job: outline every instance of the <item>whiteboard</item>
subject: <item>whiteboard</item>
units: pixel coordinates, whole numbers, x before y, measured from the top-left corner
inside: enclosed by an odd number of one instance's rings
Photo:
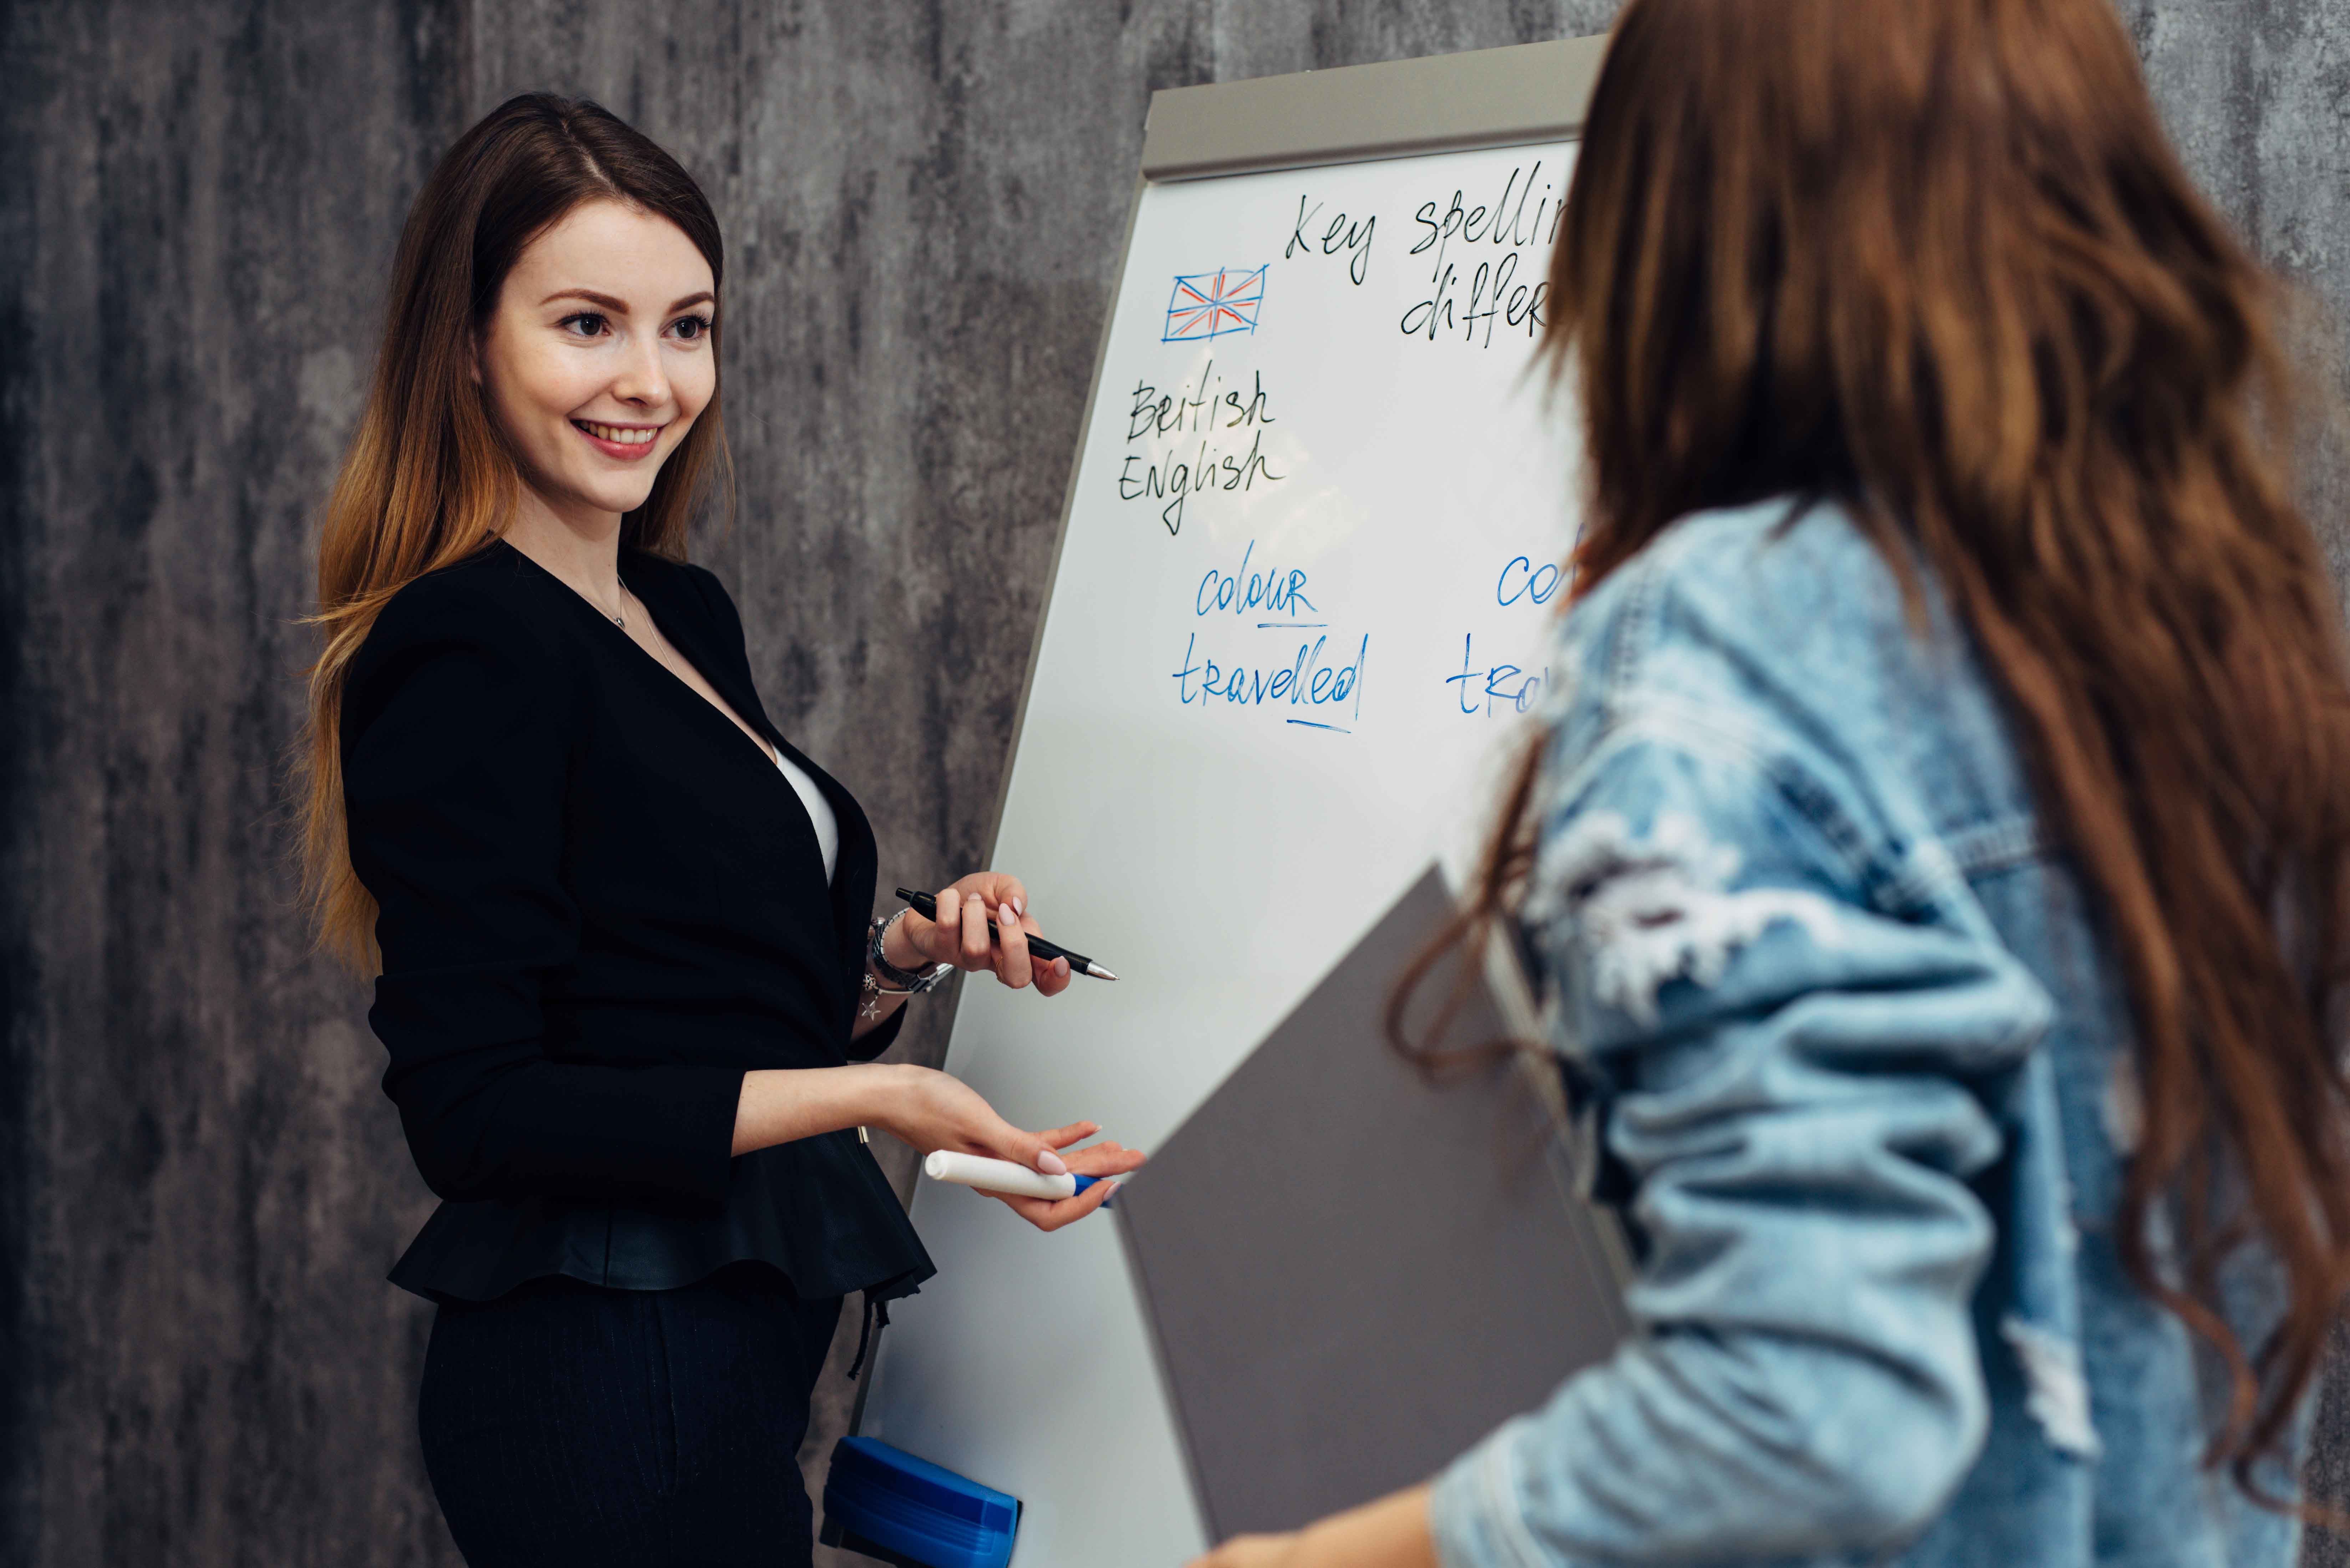
[[[1146,185],[1139,199],[991,862],[1024,878],[1043,929],[1117,971],[1115,985],[1080,979],[1055,1002],[984,984],[963,989],[945,1064],[1019,1126],[1095,1119],[1118,1141],[1147,1148],[1168,1137],[1438,856],[1461,883],[1489,824],[1501,774],[1543,691],[1577,491],[1569,411],[1534,359],[1550,243],[1574,161],[1570,142]],[[1114,1225],[1090,1220],[1047,1237],[977,1194],[923,1182],[912,1215],[941,1272],[894,1313],[862,1429],[1024,1501],[1014,1568],[1177,1564],[1207,1544]],[[1278,1201],[1279,1149],[1267,1149],[1268,1201]]]

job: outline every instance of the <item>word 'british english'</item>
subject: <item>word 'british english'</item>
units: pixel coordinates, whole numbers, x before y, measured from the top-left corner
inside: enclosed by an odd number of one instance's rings
[[[1189,497],[1202,491],[1251,491],[1259,480],[1275,483],[1287,476],[1271,467],[1263,452],[1263,425],[1274,423],[1261,374],[1253,374],[1251,394],[1244,401],[1238,389],[1224,390],[1211,360],[1194,383],[1188,380],[1169,395],[1149,382],[1138,381],[1129,410],[1128,444],[1150,443],[1126,455],[1117,480],[1119,500],[1164,500],[1159,517],[1171,535],[1179,534]],[[1201,438],[1171,452],[1162,449],[1170,436]],[[1223,437],[1229,431],[1251,431],[1244,452],[1238,437]]]

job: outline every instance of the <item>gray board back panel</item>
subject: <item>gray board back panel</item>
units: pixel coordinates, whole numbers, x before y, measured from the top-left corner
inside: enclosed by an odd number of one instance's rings
[[[1211,1541],[1243,1532],[1288,1530],[1430,1476],[1505,1418],[1541,1404],[1567,1376],[1607,1356],[1629,1330],[1604,1219],[1568,1194],[1551,1117],[1515,1062],[1503,1061],[1434,1087],[1386,1044],[1382,1017],[1392,982],[1451,908],[1440,873],[1432,868],[1121,1189],[1115,1207]],[[1445,1039],[1467,1045],[1504,1037],[1507,1012],[1482,980]],[[1448,971],[1424,994],[1442,995]]]
[[[1157,91],[1152,97],[1140,171],[1145,181],[1159,182],[1389,158],[1433,151],[1556,141],[1579,136],[1607,42],[1600,36]]]

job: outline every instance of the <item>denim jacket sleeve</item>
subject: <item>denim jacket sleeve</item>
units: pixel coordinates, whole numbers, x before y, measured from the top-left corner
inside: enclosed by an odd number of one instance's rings
[[[1985,1087],[2028,1052],[2050,1017],[2047,994],[1988,932],[1916,910],[1878,912],[1865,840],[1835,808],[1838,786],[1731,724],[1667,700],[1589,740],[1565,725],[1546,787],[1531,922],[1553,971],[1560,1048],[1580,1054],[1611,1097],[1604,1136],[1636,1186],[1629,1213],[1645,1246],[1628,1300],[1638,1332],[1612,1359],[1568,1380],[1540,1410],[1508,1422],[1440,1475],[1432,1500],[1433,1528],[1447,1568],[1545,1568],[1708,1562],[1868,1563],[1897,1548],[1931,1521],[1971,1465],[1985,1438],[1987,1400],[1969,1302],[1994,1241],[1990,1214],[1969,1186],[2002,1151]]]

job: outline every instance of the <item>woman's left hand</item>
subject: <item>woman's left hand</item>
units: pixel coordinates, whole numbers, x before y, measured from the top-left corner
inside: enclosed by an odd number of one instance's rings
[[[1077,1148],[1073,1147],[1099,1131],[1097,1125],[1087,1120],[1041,1134],[1044,1141],[1062,1158],[1066,1170],[1073,1175],[1100,1178],[1125,1176],[1145,1163],[1145,1154],[1108,1140]],[[1003,1202],[1040,1230],[1050,1232],[1082,1219],[1107,1201],[1117,1189],[1117,1183],[1102,1179],[1090,1188],[1067,1199],[1053,1200],[997,1192],[985,1193]]]
[[[890,961],[907,970],[944,961],[969,971],[992,971],[1002,984],[1016,989],[1034,983],[1041,995],[1055,996],[1069,985],[1072,969],[1065,959],[1037,963],[1027,950],[1027,937],[1043,933],[1026,909],[1024,886],[1014,877],[986,871],[967,876],[936,894],[937,920],[928,919],[910,909],[889,933],[893,949],[901,940],[915,956],[901,963],[899,952],[889,952]]]

